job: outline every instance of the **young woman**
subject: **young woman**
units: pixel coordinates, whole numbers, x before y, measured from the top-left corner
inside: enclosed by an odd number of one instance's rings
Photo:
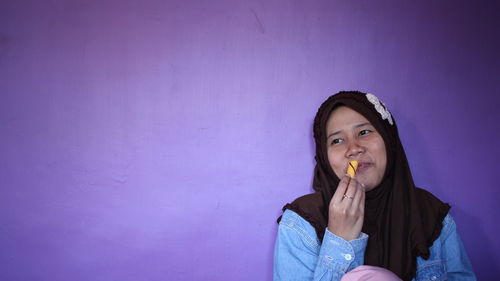
[[[280,219],[274,257],[274,280],[476,280],[471,265],[456,229],[454,220],[448,213],[450,206],[423,189],[415,187],[403,147],[400,141],[396,124],[387,108],[374,95],[357,92],[341,92],[328,98],[320,107],[314,121],[314,135],[316,146],[316,163],[313,186],[315,193],[300,197],[283,208],[284,212]],[[346,175],[347,165],[354,160],[359,164],[354,177]]]

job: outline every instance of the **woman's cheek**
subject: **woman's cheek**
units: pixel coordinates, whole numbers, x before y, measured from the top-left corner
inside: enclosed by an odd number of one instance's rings
[[[328,160],[331,168],[335,174],[340,180],[345,173],[345,169],[347,165],[347,162],[343,161],[343,157],[342,153],[339,153],[339,151],[335,151],[332,147],[329,147],[327,152],[328,154]]]
[[[336,165],[332,167],[332,168],[334,172],[340,180],[341,177],[342,179],[342,177],[345,173],[344,169],[344,165],[340,164],[341,163],[336,163]]]

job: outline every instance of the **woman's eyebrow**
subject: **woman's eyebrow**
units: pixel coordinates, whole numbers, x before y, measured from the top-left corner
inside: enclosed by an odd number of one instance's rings
[[[367,125],[371,125],[371,123],[367,122],[366,123],[362,123],[354,126],[354,128],[357,128],[362,127]]]
[[[365,123],[358,124],[354,126],[353,127],[353,128],[357,128],[362,127],[367,125],[371,125],[371,123],[367,122]],[[338,134],[342,131],[340,130],[338,131],[336,131],[328,135],[327,138],[328,139],[333,136]]]
[[[327,140],[328,139],[333,136],[338,134],[342,131],[340,130],[335,132],[334,132],[327,136]]]

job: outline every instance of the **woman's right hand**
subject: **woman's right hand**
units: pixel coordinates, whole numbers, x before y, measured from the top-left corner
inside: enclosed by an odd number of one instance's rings
[[[359,238],[363,224],[365,203],[365,190],[362,184],[358,182],[355,178],[351,178],[347,175],[344,175],[340,181],[336,191],[329,204],[329,209],[328,230],[338,236],[348,241],[349,241]]]

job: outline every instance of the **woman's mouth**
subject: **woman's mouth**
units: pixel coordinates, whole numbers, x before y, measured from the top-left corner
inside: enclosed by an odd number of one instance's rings
[[[357,172],[362,172],[362,171],[367,169],[371,167],[374,164],[367,162],[359,162],[358,169],[357,167]]]

